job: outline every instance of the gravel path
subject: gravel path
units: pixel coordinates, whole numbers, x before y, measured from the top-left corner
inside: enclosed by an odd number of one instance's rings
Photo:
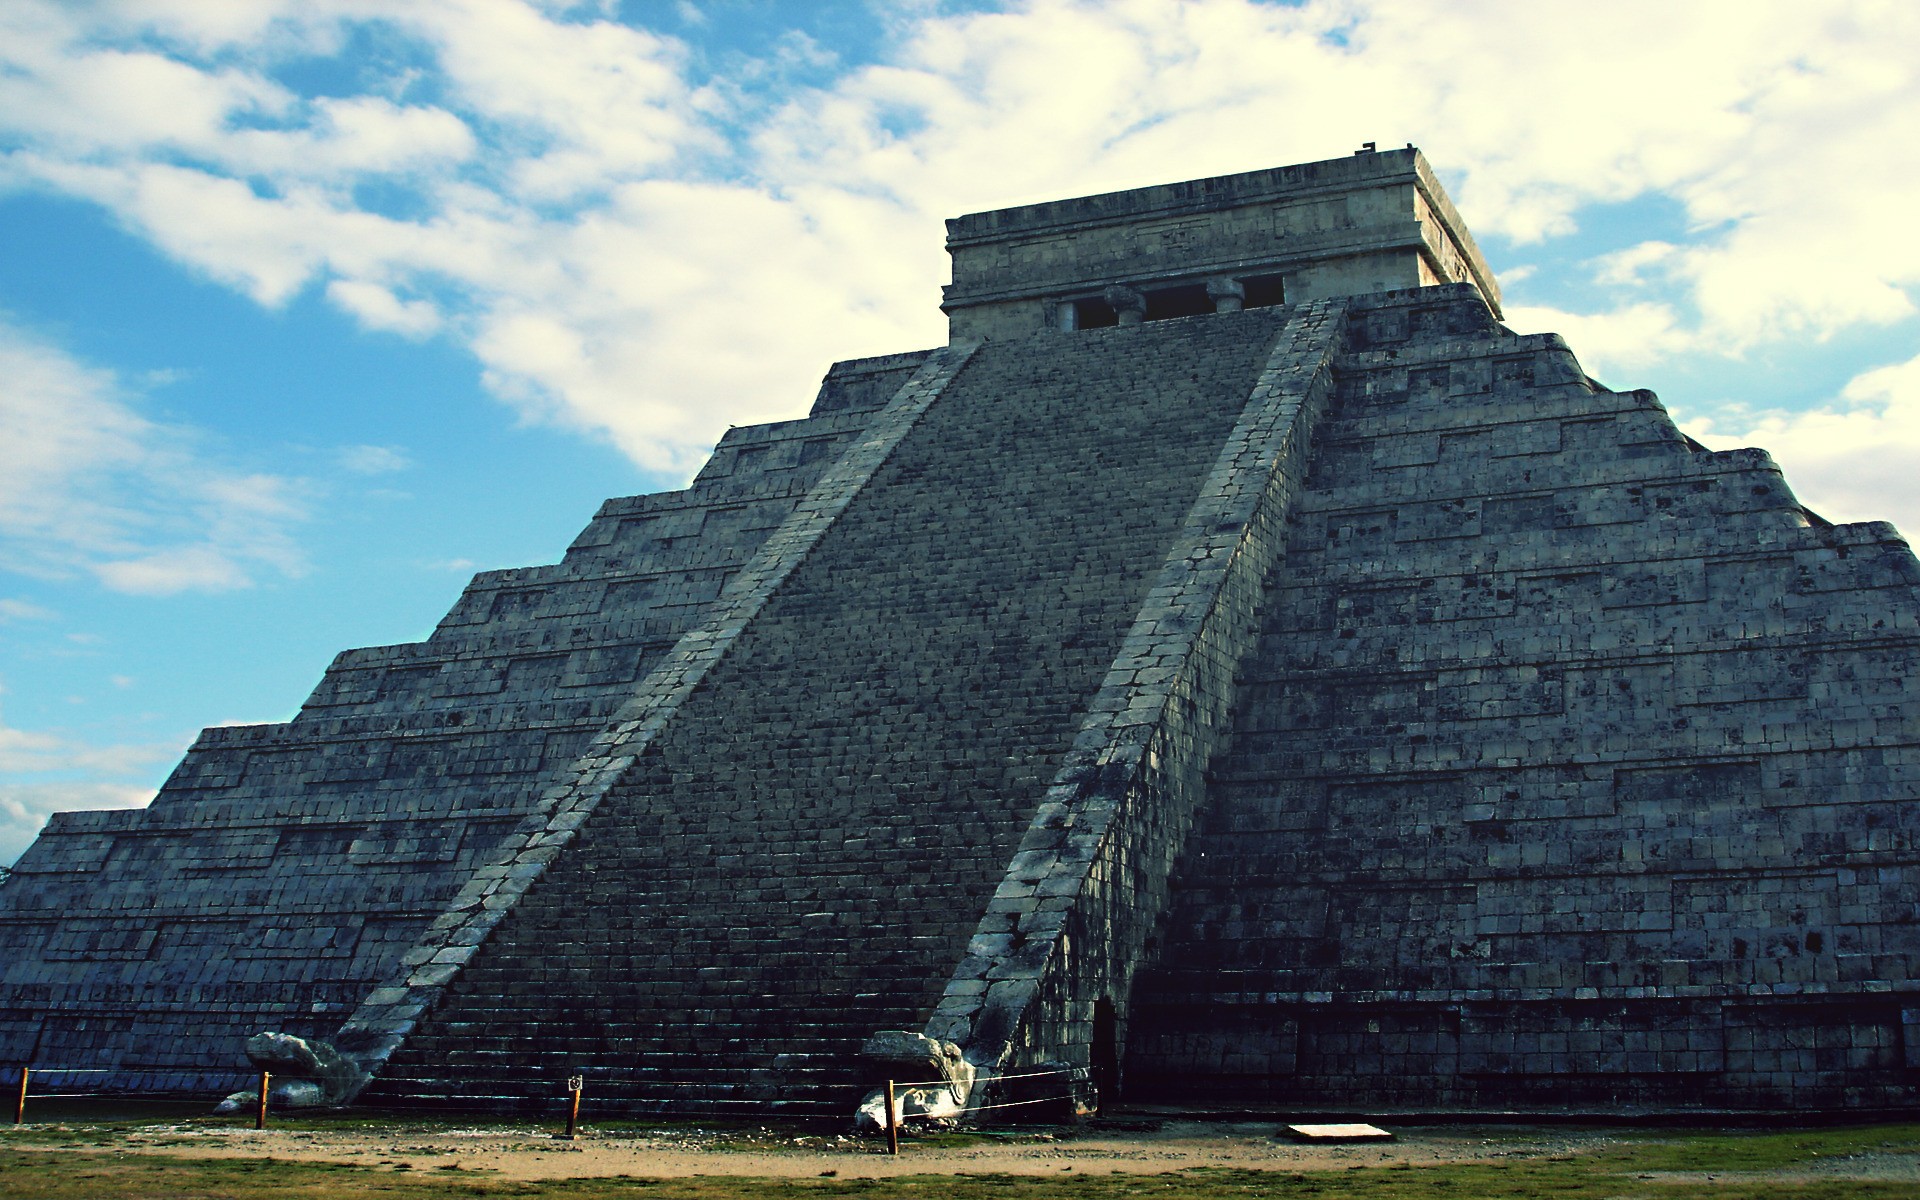
[[[1201,1167],[1294,1171],[1486,1161],[1577,1153],[1610,1143],[1605,1131],[1514,1130],[1414,1130],[1400,1133],[1392,1143],[1304,1146],[1276,1136],[1276,1124],[1173,1123],[1145,1132],[1031,1133],[962,1140],[953,1146],[906,1141],[899,1157],[889,1157],[877,1140],[846,1136],[698,1130],[621,1133],[589,1129],[570,1143],[544,1130],[488,1128],[395,1132],[376,1130],[305,1131],[165,1126],[130,1135],[114,1148],[136,1153],[333,1161],[402,1169],[463,1169],[526,1180],[630,1175],[660,1177],[703,1175],[870,1178],[915,1174],[1159,1173]]]
[[[230,1125],[156,1124],[131,1128],[90,1146],[129,1154],[340,1162],[395,1171],[469,1171],[503,1179],[532,1181],[619,1176],[651,1177],[722,1176],[865,1179],[924,1174],[1052,1176],[1075,1172],[1155,1174],[1202,1167],[1295,1172],[1566,1158],[1642,1139],[1634,1132],[1588,1128],[1431,1126],[1399,1129],[1393,1142],[1302,1146],[1285,1137],[1276,1123],[1169,1122],[1127,1131],[1095,1126],[1081,1129],[976,1135],[905,1141],[900,1157],[889,1157],[879,1139],[776,1129],[588,1128],[573,1142],[556,1138],[549,1126],[376,1126],[255,1131]],[[1811,1183],[1847,1180],[1914,1183],[1920,1196],[1920,1153],[1868,1152],[1827,1158],[1778,1171],[1648,1172],[1634,1175],[1640,1180],[1738,1186],[1746,1182]]]

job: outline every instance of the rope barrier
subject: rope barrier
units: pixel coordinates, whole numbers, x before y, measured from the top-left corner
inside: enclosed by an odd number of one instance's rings
[[[65,1075],[88,1074],[123,1075],[207,1075],[250,1078],[252,1074],[204,1067],[150,1067],[94,1068],[48,1067],[32,1066],[31,1070],[35,1076],[54,1074]]]
[[[32,1066],[32,1076],[123,1075],[222,1078],[251,1083],[255,1074],[196,1067],[157,1067],[93,1068]],[[656,1068],[585,1068],[584,1073],[589,1080],[606,1083],[678,1088],[730,1087],[752,1086],[736,1082],[646,1078],[639,1074]],[[1082,1067],[978,1077],[971,1083],[976,1086],[994,1085],[1020,1080],[1051,1077],[1082,1077],[1086,1073]],[[498,1076],[476,1070],[471,1083],[483,1085],[522,1084],[536,1086],[561,1086],[566,1076]],[[809,1090],[857,1091],[871,1089],[867,1084],[823,1081],[808,1085]],[[896,1081],[896,1088],[966,1085],[968,1080],[932,1079],[921,1081]],[[461,1077],[387,1075],[380,1078],[396,1082],[457,1082]],[[736,1078],[741,1070],[755,1069],[705,1068],[717,1074]]]
[[[577,1121],[582,1095],[589,1080],[609,1091],[601,1095],[623,1105],[653,1106],[667,1112],[689,1108],[758,1109],[771,1113],[841,1112],[841,1101],[817,1098],[818,1093],[869,1092],[869,1085],[823,1081],[806,1089],[816,1096],[786,1098],[687,1095],[684,1088],[736,1090],[753,1086],[732,1081],[643,1078],[635,1074],[664,1068],[575,1068],[564,1078],[549,1075],[438,1079],[386,1077],[378,1082],[398,1086],[387,1089],[395,1098],[489,1100],[570,1099],[569,1128]],[[31,1091],[33,1099],[192,1099],[212,1093],[217,1085],[227,1090],[253,1082],[262,1095],[257,1127],[264,1127],[268,1073],[245,1075],[187,1067],[23,1067],[19,1068],[15,1123],[24,1121],[30,1077],[157,1076],[194,1080],[192,1086],[148,1091]],[[986,1089],[1007,1082],[1050,1077],[1085,1078],[1086,1070],[1075,1067],[1022,1072],[977,1079],[970,1085]],[[969,1105],[967,1110],[975,1112],[1071,1102],[1075,1097],[1071,1094]],[[943,1079],[892,1084],[893,1089],[969,1086],[967,1081]],[[517,1086],[543,1093],[552,1088],[558,1095],[503,1094],[496,1089]],[[737,1076],[738,1069],[707,1067],[713,1074]],[[666,1090],[669,1095],[645,1095]]]
[[[994,1109],[1057,1103],[1074,1100],[1072,1094],[1031,1100],[1003,1102],[973,1106],[968,1111],[980,1111]]]
[[[35,1101],[51,1099],[91,1099],[150,1100],[177,1103],[201,1103],[207,1099],[207,1093],[195,1091],[166,1094],[115,1092],[32,1092],[30,1098]]]
[[[382,1081],[392,1084],[433,1084],[474,1097],[490,1095],[481,1089],[518,1085],[540,1088],[559,1087],[562,1081],[551,1077],[483,1076],[470,1079],[385,1076]],[[587,1072],[588,1080],[599,1085],[622,1089],[738,1088],[748,1086],[734,1082],[723,1082],[638,1078],[631,1075],[609,1073],[613,1068]],[[1041,1078],[1084,1078],[1085,1072],[1080,1067],[986,1077],[973,1081],[971,1086],[985,1087],[1012,1081]],[[746,1105],[773,1103],[820,1103],[811,1100],[775,1101],[721,1097],[689,1097],[683,1102]],[[869,1092],[873,1085],[824,1082],[808,1086],[810,1091]],[[968,1081],[940,1080],[895,1082],[896,1089],[938,1087],[969,1086]],[[623,1100],[645,1099],[641,1097],[622,1096]]]
[[[449,1079],[471,1079],[476,1083],[531,1083],[535,1085],[558,1085],[566,1080],[566,1075],[491,1075],[485,1071],[471,1071],[466,1074],[449,1071],[443,1075],[380,1075],[380,1079],[403,1083]],[[721,1081],[702,1081],[698,1079],[647,1079],[633,1075],[615,1075],[588,1070],[588,1078],[605,1083],[647,1083],[661,1087],[754,1087],[739,1080],[739,1070]],[[805,1085],[814,1092],[824,1088],[851,1091],[865,1087],[864,1083],[836,1083],[821,1081]],[[38,1076],[40,1067],[32,1070]]]
[[[476,1075],[472,1076],[421,1076],[387,1075],[378,1077],[377,1082],[422,1084],[431,1083],[452,1086],[485,1087],[518,1084],[547,1087],[561,1086],[565,1078]],[[587,1081],[606,1085],[675,1088],[744,1088],[752,1085],[736,1082],[710,1082],[649,1079],[587,1073]],[[865,1091],[867,1085],[851,1083],[822,1083],[807,1085],[809,1091]]]
[[[783,1099],[740,1099],[713,1097],[690,1097],[669,1099],[658,1097],[633,1096],[615,1093],[612,1097],[623,1103],[694,1105],[718,1105],[751,1106],[768,1109],[807,1106],[821,1107],[839,1111],[831,1102],[801,1098]],[[458,1098],[472,1100],[515,1100],[528,1098],[518,1094],[498,1093],[469,1090],[460,1092],[400,1092],[398,1097],[414,1099]],[[547,1099],[564,1099],[566,1093],[557,1091],[540,1098]]]
[[[1015,1080],[1056,1076],[1083,1077],[1085,1073],[1085,1068],[1073,1067],[1008,1075],[995,1075],[976,1078],[973,1082],[978,1085],[988,1085]],[[902,1088],[915,1087],[947,1086],[964,1081],[942,1079],[923,1082],[896,1082],[896,1087]]]
[[[1011,1080],[1057,1076],[1079,1077],[1085,1074],[1086,1069],[1078,1067],[1067,1067],[1017,1074],[992,1076],[987,1082],[997,1082]]]

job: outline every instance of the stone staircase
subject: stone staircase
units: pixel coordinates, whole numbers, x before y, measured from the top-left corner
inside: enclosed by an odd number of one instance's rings
[[[1285,313],[1266,311],[983,345],[533,887],[498,927],[367,1094],[370,1099],[426,1101],[549,1094],[563,1076],[585,1068],[597,1097],[634,1106],[781,1102],[845,1113],[861,1080],[856,1048],[876,1028],[916,1028],[931,1013],[1073,732],[1280,329]]]
[[[480,573],[427,641],[340,653],[292,723],[206,729],[148,809],[57,814],[0,891],[0,1060],[89,1069],[88,1085],[115,1090],[205,1090],[244,1070],[243,1039],[265,1028],[328,1038],[533,806],[547,779],[570,764],[644,677],[922,359],[925,352],[837,365],[822,387],[816,418],[733,430],[687,490],[607,501],[558,565]]]

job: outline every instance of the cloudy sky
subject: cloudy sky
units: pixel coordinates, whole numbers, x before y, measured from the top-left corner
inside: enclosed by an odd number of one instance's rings
[[[1773,449],[1803,500],[1835,520],[1885,518],[1920,531],[1920,243],[1912,229],[1920,198],[1920,4],[1890,1],[1393,0],[983,3],[733,0],[8,0],[0,6],[0,862],[11,861],[52,809],[144,803],[202,725],[287,719],[338,649],[423,637],[473,570],[554,560],[603,497],[679,486],[727,426],[801,415],[831,360],[939,344],[943,217],[984,208],[1339,156],[1367,141],[1424,148],[1502,280],[1515,329],[1566,333],[1590,372],[1615,387],[1651,386],[1702,441]]]

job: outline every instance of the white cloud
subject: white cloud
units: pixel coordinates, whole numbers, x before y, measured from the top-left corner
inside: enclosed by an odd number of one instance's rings
[[[827,359],[941,341],[939,219],[962,211],[1337,155],[1364,141],[1424,143],[1475,229],[1523,241],[1565,235],[1589,205],[1663,196],[1691,223],[1683,235],[1627,248],[1592,264],[1600,282],[1623,293],[1611,312],[1515,311],[1565,332],[1595,366],[1631,367],[1689,351],[1722,352],[1902,318],[1920,281],[1920,244],[1905,231],[1920,162],[1897,151],[1920,136],[1920,7],[1871,1],[1818,5],[1720,0],[1519,6],[1487,0],[1312,0],[1291,6],[1235,0],[1036,0],[1001,12],[943,15],[935,4],[889,10],[884,60],[807,89],[771,69],[750,100],[736,80],[701,81],[683,44],[568,6],[517,0],[263,0],[234,8],[177,0],[77,9],[18,0],[0,14],[0,121],[17,148],[0,156],[0,179],[90,198],[190,267],[274,305],[313,285],[371,329],[463,340],[495,391],[527,416],[604,434],[642,465],[687,473],[726,424],[797,414]],[[325,99],[305,97],[277,72],[286,61],[335,53],[353,29],[375,23],[415,51],[408,74]],[[406,196],[406,204],[361,203],[368,183]]]
[[[53,611],[32,603],[12,598],[0,598],[0,622],[27,620],[44,620],[51,619],[56,615]]]
[[[1904,319],[1920,286],[1920,243],[1908,230],[1920,159],[1903,151],[1920,137],[1920,5],[1643,0],[1587,5],[1474,1],[1035,0],[1000,12],[945,15],[936,3],[886,6],[883,60],[810,88],[779,68],[746,63],[760,92],[698,77],[685,46],[570,5],[519,0],[125,0],[102,6],[14,0],[0,7],[0,185],[86,198],[185,266],[271,306],[314,288],[369,329],[461,341],[500,397],[527,416],[604,435],[641,465],[689,473],[725,425],[798,414],[827,360],[940,342],[941,218],[977,209],[1340,155],[1364,141],[1423,144],[1475,230],[1526,244],[1568,234],[1598,205],[1660,198],[1679,211],[1684,226],[1594,260],[1594,281],[1620,295],[1606,312],[1515,304],[1510,324],[1565,333],[1590,370],[1605,377],[1686,352],[1727,352]],[[0,323],[0,546],[16,570],[93,575],[112,588],[150,592],[231,587],[301,567],[288,532],[303,516],[297,481],[223,468],[186,432],[143,416],[121,380]],[[1887,516],[1920,530],[1920,369],[1910,362],[1861,375],[1833,403],[1807,412],[1726,410],[1692,429],[1715,444],[1752,441],[1775,449],[1806,502],[1838,519]],[[304,95],[284,66],[333,56],[373,26],[411,50],[406,70],[331,97]],[[126,798],[142,790],[126,783],[51,781],[4,793],[0,823],[91,788]],[[93,753],[52,735],[0,729],[0,765]],[[370,475],[405,465],[391,446],[342,449],[341,468]],[[790,36],[776,51],[817,72],[832,64],[824,49]],[[716,19],[680,4],[690,31]]]
[[[429,173],[473,156],[477,141],[462,120],[440,109],[403,108],[382,97],[357,97],[345,99],[320,98],[312,103],[307,126],[291,129],[257,128],[226,131],[210,156],[230,169],[264,177],[283,185],[296,179],[328,183],[354,175],[398,173],[406,175]]]
[[[123,775],[177,757],[182,748],[169,744],[136,744],[93,746],[59,735],[24,731],[0,724],[0,773],[14,775],[80,771],[113,775]]]
[[[135,779],[180,756],[185,744],[166,743],[94,745],[61,733],[18,729],[0,719],[0,864],[11,863],[25,848],[52,812],[86,809],[139,807],[152,799],[156,789]]]
[[[1651,363],[1687,347],[1691,340],[1671,306],[1651,302],[1637,302],[1599,314],[1579,314],[1544,306],[1508,305],[1504,312],[1504,322],[1518,334],[1555,332],[1565,337],[1590,376],[1620,379],[1619,373]]]
[[[714,147],[718,140],[695,123],[694,95],[680,69],[679,44],[604,20],[581,22],[555,20],[538,6],[514,0],[447,0],[443,3],[410,5],[396,16],[436,44],[442,65],[461,102],[481,120],[506,127],[523,150],[507,172],[513,191],[549,203],[600,189],[663,164],[690,146]]]
[[[0,865],[11,865],[27,847],[54,812],[143,807],[153,799],[156,789],[147,786],[99,781],[60,781],[16,783],[0,779]]]
[[[1891,520],[1909,537],[1920,536],[1920,433],[1920,356],[1855,376],[1833,402],[1805,411],[1728,409],[1682,424],[1694,437],[1717,449],[1759,445],[1773,453],[1801,501],[1833,521]]]
[[[1619,287],[1637,287],[1646,285],[1649,272],[1670,270],[1680,252],[1680,248],[1669,242],[1655,240],[1640,243],[1626,249],[1602,256],[1593,263],[1595,279],[1601,283]]]
[[[392,331],[413,338],[425,337],[437,331],[442,326],[442,317],[434,304],[426,300],[403,301],[385,287],[362,281],[340,279],[327,286],[327,296],[341,307],[352,313],[368,328]]]
[[[297,483],[274,475],[232,473],[198,452],[192,432],[142,417],[112,374],[83,364],[51,344],[0,321],[0,546],[13,570],[53,577],[90,574],[114,590],[150,594],[246,587],[262,572],[297,574],[304,564],[287,530],[304,516]]]
[[[341,448],[337,453],[338,461],[343,468],[355,474],[370,475],[390,473],[405,470],[413,464],[411,458],[400,447],[377,445],[355,445]]]

